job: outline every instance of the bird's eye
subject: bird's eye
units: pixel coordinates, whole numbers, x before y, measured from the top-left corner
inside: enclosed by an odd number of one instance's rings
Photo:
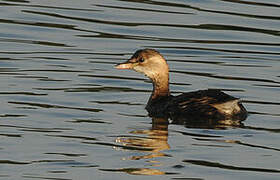
[[[141,63],[145,61],[144,58],[142,58],[138,60],[140,61],[138,62],[142,62]]]

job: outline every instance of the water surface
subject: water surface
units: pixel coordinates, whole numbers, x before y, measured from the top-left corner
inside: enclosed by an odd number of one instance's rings
[[[0,110],[0,154],[0,179],[55,179],[59,180],[78,179],[152,179],[199,180],[245,179],[250,180],[279,179],[280,169],[279,156],[280,146],[279,139],[280,125],[279,121],[280,57],[280,3],[276,0],[263,1],[227,0],[177,0],[173,1],[155,0],[57,1],[0,0],[0,99],[2,104]],[[174,94],[200,89],[217,88],[242,99],[249,112],[249,117],[240,126],[216,126],[166,125],[162,119],[149,118],[144,108],[152,88],[150,82],[146,77],[131,71],[120,71],[113,68],[115,64],[127,59],[139,48],[155,48],[165,56],[170,66],[171,89]]]

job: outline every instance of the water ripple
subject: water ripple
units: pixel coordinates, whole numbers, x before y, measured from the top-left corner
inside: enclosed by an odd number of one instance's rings
[[[236,0],[219,0],[222,1],[234,3],[244,4],[257,6],[268,7],[275,7],[280,8],[280,5],[276,4],[270,3],[256,2],[252,1]]]
[[[106,5],[98,4],[94,4],[94,6],[107,8],[118,9],[129,10],[133,10],[145,12],[145,11],[148,12],[164,13],[175,14],[194,14],[192,13],[181,12],[173,11],[167,11],[156,9],[142,8],[128,7],[120,6]]]
[[[155,169],[145,168],[123,168],[119,169],[99,169],[100,171],[115,172],[124,172],[128,174],[135,175],[165,175],[163,174],[169,175],[173,174],[177,174],[179,173],[169,172],[163,172],[159,170]]]
[[[211,167],[225,169],[230,170],[247,171],[263,172],[270,173],[280,173],[280,170],[276,169],[270,169],[260,168],[244,167],[228,165],[217,162],[214,162],[202,160],[183,160],[183,162],[192,164],[207,167]]]
[[[46,41],[29,40],[25,39],[12,39],[4,38],[0,38],[0,41],[5,42],[12,42],[16,43],[31,44],[48,46],[67,47],[75,47],[73,46],[67,45],[62,43],[58,43]]]
[[[103,111],[102,109],[88,108],[72,107],[70,107],[58,105],[44,104],[40,103],[26,102],[11,101],[7,102],[11,104],[26,105],[34,107],[48,108],[65,109],[80,110],[84,111],[97,112]]]
[[[263,82],[267,83],[280,84],[280,82],[268,79],[253,78],[243,77],[226,76],[216,75],[210,73],[202,72],[192,72],[184,71],[172,70],[171,72],[175,73],[186,74],[190,75],[197,76],[209,77],[218,79],[233,80],[249,81],[256,82]]]
[[[227,40],[229,41],[223,40],[206,40],[200,39],[202,40],[197,39],[171,38],[162,37],[150,36],[144,35],[146,36],[123,34],[112,33],[104,32],[97,31],[95,32],[99,34],[91,35],[78,35],[76,36],[83,37],[101,38],[120,39],[125,39],[138,40],[153,41],[172,42],[185,43],[204,44],[230,44],[249,45],[268,46],[279,46],[280,44],[280,43],[262,42],[243,41]]]
[[[251,32],[267,34],[276,36],[280,36],[280,31],[277,30],[265,29],[250,27],[238,26],[234,25],[216,24],[205,24],[193,25],[171,24],[148,23],[138,22],[140,23],[134,22],[124,22],[112,21],[96,19],[90,19],[75,17],[62,15],[58,14],[43,12],[38,12],[26,10],[23,12],[30,13],[43,15],[52,16],[58,18],[70,19],[95,23],[123,26],[156,26],[167,27],[188,28],[198,29],[215,30],[223,30],[238,31]],[[45,23],[33,23],[33,25],[46,26],[50,26],[64,28],[76,30],[78,30],[75,26],[67,27],[60,24],[53,24],[53,25]],[[92,31],[79,29],[81,31],[93,32],[96,33],[96,31]],[[32,23],[26,23],[28,22],[24,23],[27,24],[32,25]],[[1,21],[4,22],[4,20]]]
[[[249,147],[258,148],[270,150],[276,151],[280,151],[280,149],[272,147],[270,147],[259,145],[252,144],[246,143],[236,140],[231,140],[215,139],[207,139],[197,138],[193,138],[200,141],[205,141],[218,142],[225,143],[236,144]]]

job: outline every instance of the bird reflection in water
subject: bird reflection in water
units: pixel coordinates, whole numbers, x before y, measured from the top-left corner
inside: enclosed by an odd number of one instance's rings
[[[182,125],[183,125],[187,128],[209,129],[226,129],[230,127],[244,127],[243,120],[244,122],[244,119],[232,118],[222,119],[204,118],[199,118],[195,117],[191,118],[178,117],[176,118],[171,119],[171,124]]]
[[[135,130],[130,132],[131,134],[142,135],[146,135],[149,137],[133,137],[117,138],[116,142],[120,143],[125,146],[134,147],[138,149],[149,152],[149,154],[141,156],[133,156],[128,159],[132,160],[149,159],[157,157],[167,156],[169,156],[161,152],[170,149],[170,147],[168,143],[168,123],[167,119],[163,118],[153,118],[152,121],[152,128],[147,130]]]
[[[156,161],[150,159],[161,157],[167,157],[169,156],[162,151],[170,149],[168,142],[168,120],[164,118],[152,118],[152,128],[147,130],[136,130],[129,132],[136,136],[130,137],[120,137],[116,139],[116,142],[122,144],[124,150],[125,149],[134,149],[148,154],[134,156],[127,158],[123,158],[123,160],[134,160],[149,159],[148,163],[152,163],[151,167],[152,166],[160,166],[160,162]],[[138,175],[154,175],[175,174],[173,173],[160,171],[160,170],[152,168],[122,168],[120,169],[101,169],[104,171],[110,171],[125,172],[129,174]],[[147,137],[139,136],[141,135],[147,135]]]
[[[141,152],[145,152],[145,155],[135,155],[128,158],[123,158],[123,160],[137,160],[146,159],[153,167],[162,165],[159,161],[151,160],[161,157],[169,157],[168,153],[164,153],[165,150],[169,150],[170,146],[168,143],[168,124],[177,124],[183,125],[188,128],[213,129],[225,129],[229,127],[239,127],[243,126],[242,121],[231,120],[229,119],[216,121],[211,119],[191,120],[187,121],[186,119],[176,119],[170,120],[170,123],[168,119],[163,117],[152,117],[152,128],[145,130],[136,130],[129,132],[135,136],[123,137],[117,137],[116,142],[122,145],[122,149],[137,150]],[[108,171],[112,171],[125,172],[129,174],[140,175],[152,175],[175,174],[172,172],[164,172],[157,169],[149,168],[123,168],[119,169],[102,169]],[[141,135],[148,135],[145,137],[139,135]]]

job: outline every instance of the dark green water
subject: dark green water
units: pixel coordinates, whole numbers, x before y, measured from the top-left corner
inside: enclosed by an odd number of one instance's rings
[[[54,180],[83,179],[96,179],[100,180],[119,179],[224,180],[235,179],[258,180],[278,180],[280,172],[280,49],[280,2],[276,0],[249,0],[164,0],[93,0],[83,1],[62,0],[58,1],[34,0],[0,0],[0,143],[0,179],[50,179]],[[143,76],[131,71],[121,71],[114,69],[114,65],[127,59],[139,48],[155,48],[165,56],[170,66],[171,91],[175,94],[200,89],[219,88],[232,95],[242,98],[250,114],[241,126],[196,127],[176,125],[165,126],[153,124],[144,108],[152,88],[150,82]]]

